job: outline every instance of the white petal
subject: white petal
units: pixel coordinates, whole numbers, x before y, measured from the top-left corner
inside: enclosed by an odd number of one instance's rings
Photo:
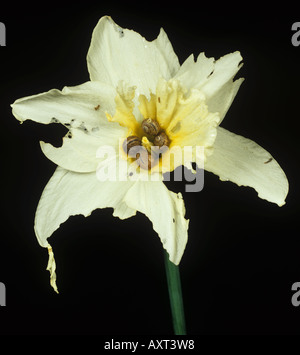
[[[233,82],[233,78],[239,69],[240,68],[239,64],[242,58],[239,52],[234,52],[223,57],[216,61],[212,58],[207,58],[204,53],[200,53],[195,63],[192,55],[185,61],[176,75],[175,78],[181,81],[185,87],[189,89],[196,88],[202,91],[206,95],[208,108],[209,112],[218,112],[221,120],[222,121],[237,93],[240,86],[244,79],[239,79]]]
[[[65,169],[77,172],[91,172],[96,171],[98,165],[101,160],[100,157],[97,157],[97,152],[100,147],[107,146],[113,148],[117,154],[119,147],[119,139],[126,136],[127,129],[121,126],[117,123],[111,122],[110,125],[101,126],[99,129],[87,133],[81,130],[73,129],[64,137],[62,147],[57,148],[48,143],[40,142],[42,150],[46,157],[58,165]]]
[[[242,58],[239,52],[235,52],[226,55],[215,61],[214,58],[207,58],[204,53],[200,53],[195,63],[193,55],[192,55],[186,59],[175,76],[175,79],[180,80],[185,87],[189,89],[195,88],[199,89],[209,98],[215,95],[226,83],[232,79],[240,68],[239,63],[241,62]]]
[[[258,193],[259,197],[275,203],[281,206],[285,203],[285,199],[288,192],[288,181],[282,169],[272,156],[267,151],[251,140],[232,133],[220,127],[219,126],[214,147],[214,152],[207,160],[205,166],[205,170],[211,171],[215,174],[220,176],[220,179],[225,181],[229,180],[239,185],[248,186],[253,187]]]
[[[22,122],[28,119],[45,124],[59,122],[67,126],[90,130],[103,124],[108,124],[105,112],[113,113],[115,108],[115,104],[114,100],[116,95],[115,87],[97,82],[87,82],[83,84],[73,87],[65,87],[62,91],[55,89],[39,94],[22,98],[15,101],[12,105],[13,113],[16,118]]]
[[[168,190],[164,184],[160,181],[137,181],[130,189],[126,195],[125,200],[126,204],[133,209],[137,210],[146,215],[153,222],[153,228],[158,234],[164,247],[169,254],[170,259],[174,264],[179,264],[185,248],[187,240],[188,220],[184,219],[185,211],[184,203],[180,193],[176,194]]]
[[[87,57],[88,68],[90,75],[91,81],[101,81],[113,85],[115,88],[121,79],[131,86],[137,86],[137,95],[141,93],[148,95],[150,91],[155,92],[156,85],[159,78],[163,77],[168,80],[176,73],[179,68],[179,62],[165,33],[162,29],[156,40],[149,42],[139,34],[131,30],[120,28],[109,16],[105,16],[100,19],[93,32],[91,43]]]
[[[207,82],[209,75],[213,72],[214,66],[214,62],[215,62],[214,58],[207,58],[204,53],[200,53],[195,63],[194,58],[193,54],[188,57],[182,65],[179,70],[175,76],[175,79],[178,79],[187,89],[198,88],[202,86]]]
[[[58,167],[46,186],[40,199],[37,209],[35,219],[35,232],[40,245],[44,247],[48,247],[47,240],[57,228],[71,216],[81,214],[88,217],[94,209],[100,208],[113,207],[114,211],[113,215],[123,219],[128,218],[135,215],[136,211],[128,207],[123,201],[123,199],[128,190],[133,184],[133,182],[127,181],[117,182],[119,181],[104,181],[100,182],[97,178],[95,173],[75,173]]]
[[[222,57],[215,62],[214,67],[213,73],[209,76],[207,81],[197,87],[199,89],[206,95],[207,99],[209,99],[216,95],[228,81],[231,81],[241,67],[240,63],[242,59],[239,51],[232,53],[228,54]]]
[[[207,101],[208,108],[210,112],[219,112],[220,122],[221,123],[224,118],[234,99],[240,87],[240,86],[244,80],[245,79],[241,78],[240,79],[233,81],[231,80],[226,83],[219,91],[208,100]]]

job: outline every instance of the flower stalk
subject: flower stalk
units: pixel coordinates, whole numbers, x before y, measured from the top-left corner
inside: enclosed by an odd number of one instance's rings
[[[165,251],[164,252],[165,265],[168,288],[173,324],[173,326],[175,335],[186,335],[186,331],[184,311],[182,293],[180,277],[179,266],[172,263],[169,259],[169,254]]]

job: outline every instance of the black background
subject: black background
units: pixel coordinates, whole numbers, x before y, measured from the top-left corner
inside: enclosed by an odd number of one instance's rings
[[[49,273],[45,270],[48,258],[47,251],[38,245],[33,230],[33,221],[36,207],[43,189],[56,166],[44,157],[39,147],[39,139],[59,145],[66,130],[55,125],[44,126],[30,121],[20,125],[11,113],[10,104],[18,98],[62,87],[76,85],[89,80],[86,64],[86,57],[93,28],[101,16],[108,14],[122,27],[134,29],[151,41],[156,37],[161,26],[166,30],[181,63],[192,53],[205,52],[207,56],[216,58],[239,49],[244,59],[244,65],[238,75],[246,79],[221,126],[252,139],[271,152],[285,171],[290,183],[290,191],[284,207],[279,207],[258,198],[254,190],[219,181],[218,177],[206,172],[204,191],[197,193],[184,193],[184,183],[167,183],[171,190],[183,193],[190,225],[188,244],[180,265],[188,334],[300,334],[300,309],[291,304],[291,285],[300,279],[300,237],[298,232],[299,166],[299,74],[300,47],[293,47],[291,25],[300,19],[292,7],[267,9],[242,7],[218,9],[216,4],[205,7],[188,2],[166,8],[162,4],[154,2],[130,7],[100,3],[96,5],[87,2],[81,5],[63,6],[51,5],[7,7],[0,10],[0,21],[6,24],[7,47],[0,47],[1,198],[0,281],[6,284],[8,306],[0,308],[0,334],[67,334],[160,335],[173,334],[161,244],[148,219],[141,214],[124,221],[112,217],[112,209],[94,211],[90,217],[72,216],[50,239],[56,256],[59,296],[49,286]]]

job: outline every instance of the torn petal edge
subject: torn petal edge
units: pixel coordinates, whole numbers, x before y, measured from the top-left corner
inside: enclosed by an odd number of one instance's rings
[[[58,290],[56,282],[56,271],[55,273],[56,268],[56,264],[53,251],[51,246],[48,242],[46,246],[47,247],[49,256],[48,263],[46,270],[48,270],[50,273],[50,284],[56,293],[59,293]]]

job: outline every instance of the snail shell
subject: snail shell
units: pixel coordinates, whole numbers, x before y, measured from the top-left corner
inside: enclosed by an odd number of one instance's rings
[[[161,129],[159,124],[156,120],[149,118],[143,120],[141,126],[143,130],[146,134],[151,136],[155,136],[159,133]]]
[[[136,157],[138,152],[142,147],[142,143],[138,136],[130,136],[128,137],[127,137],[123,143],[123,149],[129,156]]]
[[[151,154],[144,148],[137,154],[137,162],[140,167],[145,170],[149,170],[155,165],[157,161],[157,157],[156,156]]]
[[[159,134],[155,136],[154,141],[153,140],[154,145],[161,147],[165,146],[169,146],[170,142],[168,137],[166,133],[164,132],[160,132]]]

